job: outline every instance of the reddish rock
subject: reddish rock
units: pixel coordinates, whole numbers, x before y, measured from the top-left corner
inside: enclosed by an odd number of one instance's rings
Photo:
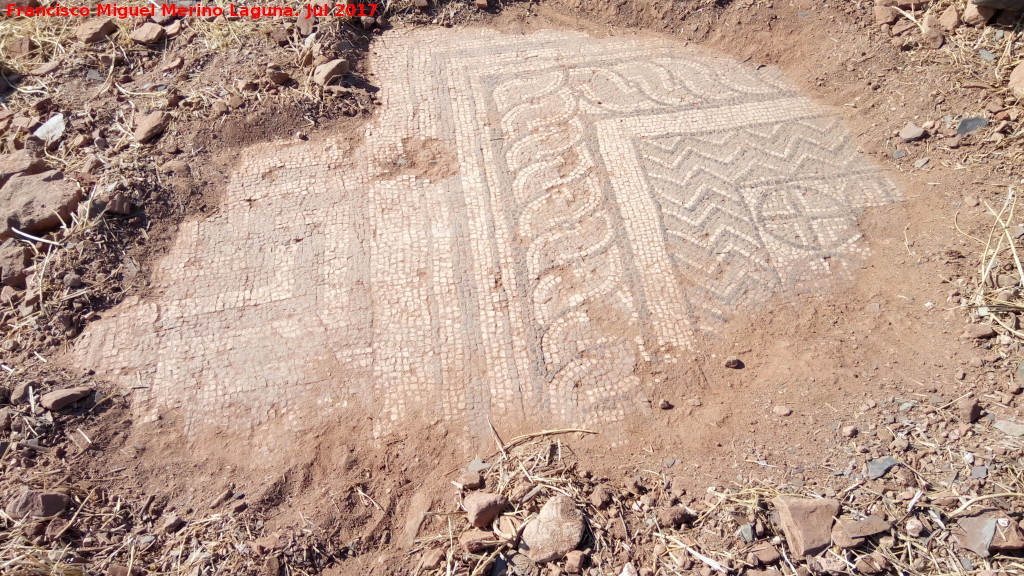
[[[37,393],[39,385],[35,381],[30,381],[17,384],[12,388],[9,402],[15,406],[29,403],[30,393]]]
[[[658,508],[655,512],[656,517],[660,526],[664,527],[677,528],[687,522],[690,518],[689,514],[684,507],[680,506]]]
[[[1024,62],[1023,62],[1016,65],[1009,77],[1008,87],[1017,98],[1024,99]]]
[[[459,542],[464,551],[468,553],[477,553],[497,545],[501,542],[496,538],[492,532],[474,529],[464,532],[459,538]]]
[[[870,575],[881,574],[887,571],[889,567],[888,561],[882,553],[877,551],[870,554],[863,556],[857,560],[855,567],[858,573]]]
[[[165,38],[165,30],[161,25],[150,22],[142,25],[131,33],[130,39],[137,43],[145,45],[154,44],[159,42]]]
[[[142,576],[145,572],[136,566],[133,566],[130,571],[127,566],[116,564],[111,564],[105,572],[106,576]]]
[[[58,411],[71,404],[87,397],[93,392],[93,388],[83,387],[76,388],[56,390],[43,395],[40,400],[40,405],[44,408],[53,411]]]
[[[119,192],[112,197],[107,203],[106,210],[111,213],[122,215],[129,215],[133,208],[132,204],[123,194]]]
[[[471,525],[478,528],[482,528],[486,526],[504,509],[507,504],[507,500],[501,495],[487,492],[474,492],[466,496],[464,503],[468,519]]]
[[[0,186],[7,182],[11,177],[17,174],[37,174],[46,170],[46,164],[36,153],[27,149],[22,149],[9,154],[4,154],[0,155]]]
[[[795,556],[799,558],[808,555],[815,555],[827,548],[831,542],[831,530],[834,518],[839,514],[840,504],[836,500],[803,498],[792,496],[778,496],[773,501],[780,515],[780,521],[788,543]]]
[[[303,37],[309,36],[313,31],[315,24],[315,17],[306,18],[305,16],[298,16],[296,20],[296,28],[300,35]]]
[[[983,557],[988,557],[991,551],[1000,552],[1012,552],[1024,549],[1024,537],[1016,521],[1000,510],[988,509],[969,517],[962,518],[952,530],[953,535],[962,547],[972,551]]]
[[[0,280],[5,286],[23,289],[25,285],[26,273],[25,269],[29,262],[29,251],[22,243],[12,238],[0,245]]]
[[[141,143],[147,143],[155,139],[162,134],[170,120],[170,115],[162,111],[154,111],[142,118],[139,122],[134,134],[134,139]]]
[[[488,0],[475,0],[474,4],[475,4],[476,8],[480,9],[481,10],[486,10],[489,8],[489,4]]]
[[[5,509],[6,514],[16,519],[23,519],[29,517],[49,517],[60,513],[66,508],[70,501],[67,495],[59,492],[46,492],[26,489],[10,501]]]
[[[968,1],[962,19],[965,24],[978,27],[982,26],[988,22],[995,14],[996,10],[992,8],[978,6],[972,2]]]
[[[955,5],[950,5],[938,18],[939,25],[948,32],[952,32],[960,23],[960,18],[959,13]]]
[[[899,13],[890,6],[876,4],[874,7],[874,12],[875,20],[877,25],[890,25],[896,22],[899,17]]]
[[[614,494],[610,488],[602,484],[595,487],[589,498],[592,505],[599,509],[605,509],[613,500]]]
[[[967,397],[962,399],[958,403],[958,410],[961,422],[966,423],[974,423],[981,417],[981,408],[976,399],[972,397]]]
[[[851,536],[846,528],[856,522],[851,519],[840,519],[833,526],[831,532],[831,536],[833,544],[843,549],[851,549],[860,546],[865,540],[865,538],[855,538]]]
[[[38,48],[38,45],[33,41],[31,37],[25,36],[8,41],[5,46],[8,52],[13,56],[26,56]]]
[[[991,326],[984,324],[970,324],[965,329],[960,336],[961,339],[987,339],[995,337],[997,335],[995,331]]]
[[[577,508],[571,499],[563,495],[555,495],[543,506],[536,518],[525,525],[519,550],[538,563],[557,561],[578,546],[583,536],[584,530],[583,514]]]
[[[782,558],[779,552],[772,544],[764,544],[759,547],[754,549],[752,552],[761,564],[768,566],[776,563]]]
[[[853,538],[864,538],[884,532],[888,532],[891,528],[891,524],[878,516],[867,516],[865,519],[848,523],[844,527],[847,534]]]
[[[77,27],[76,31],[76,35],[81,42],[88,43],[94,43],[102,40],[114,32],[117,28],[113,21],[109,18],[97,18],[86,21]]]
[[[923,46],[933,49],[939,49],[943,44],[945,39],[943,32],[943,28],[938,19],[929,13],[923,18],[922,33],[922,37],[921,42]]]
[[[181,34],[183,25],[181,20],[177,20],[164,27],[166,36],[172,38],[177,36]]]
[[[324,86],[330,83],[334,78],[348,74],[350,68],[349,63],[346,59],[336,59],[320,65],[314,69],[313,80],[319,85]]]
[[[4,226],[0,231],[0,238],[8,238],[13,236],[12,228],[36,235],[46,232],[60,225],[61,221],[68,222],[70,215],[77,207],[80,200],[80,192],[77,185],[65,179],[60,171],[49,171],[36,174],[21,174],[13,176],[0,190],[0,210],[5,218]]]
[[[475,490],[481,488],[484,484],[484,480],[482,476],[479,472],[465,471],[454,482],[466,490]]]

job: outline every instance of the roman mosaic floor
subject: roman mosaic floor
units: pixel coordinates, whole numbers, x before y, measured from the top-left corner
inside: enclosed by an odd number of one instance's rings
[[[651,409],[640,382],[652,365],[685,361],[699,331],[709,331],[772,297],[827,290],[858,268],[867,251],[856,224],[861,210],[898,199],[893,184],[863,157],[839,119],[799,94],[779,72],[666,41],[629,38],[593,39],[564,31],[515,36],[473,29],[392,32],[374,45],[371,64],[383,103],[358,149],[323,140],[256,147],[232,178],[218,215],[183,225],[172,251],[157,265],[150,294],[124,303],[86,331],[74,352],[78,362],[134,391],[134,406],[143,420],[172,411],[182,416],[188,434],[208,425],[256,432],[282,423],[298,430],[322,414],[372,418],[378,436],[405,421],[440,423],[478,438],[489,438],[489,425],[585,426],[612,431],[629,416]]]

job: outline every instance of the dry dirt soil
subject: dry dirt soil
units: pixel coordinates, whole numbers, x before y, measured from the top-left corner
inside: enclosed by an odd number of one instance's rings
[[[976,319],[965,305],[977,286],[978,264],[994,220],[987,206],[1002,207],[1009,188],[1024,186],[1020,139],[1002,142],[984,130],[950,146],[953,131],[944,117],[987,116],[1021,106],[992,79],[951,53],[895,43],[876,24],[868,2],[740,1],[696,5],[689,2],[549,0],[537,3],[510,3],[487,13],[463,14],[449,30],[471,29],[523,35],[549,30],[580,32],[595,38],[642,37],[718,52],[746,64],[777,67],[794,87],[828,112],[840,116],[854,143],[897,188],[903,200],[864,209],[857,222],[869,253],[849,276],[821,291],[778,294],[725,318],[714,330],[697,331],[692,348],[676,351],[679,362],[642,374],[639,383],[653,408],[643,416],[625,416],[619,436],[572,434],[561,437],[582,467],[613,482],[653,473],[693,501],[708,490],[756,480],[819,493],[845,490],[851,479],[842,472],[886,451],[842,436],[842,427],[856,425],[869,439],[899,420],[911,404],[945,407],[972,393],[1001,418],[1021,417],[1014,397],[1004,396],[1020,355],[1016,339],[962,339],[966,324]],[[114,384],[83,373],[72,344],[51,349],[47,364],[30,368],[43,379],[83,379],[99,389],[118,391],[113,400],[80,422],[95,448],[72,464],[80,475],[138,500],[155,493],[165,510],[200,511],[228,487],[244,494],[266,531],[323,531],[339,542],[362,542],[359,554],[332,569],[337,573],[410,573],[418,559],[409,556],[423,511],[451,508],[457,499],[450,483],[472,459],[496,454],[492,438],[469,439],[459,427],[431,426],[419,417],[374,436],[373,423],[353,418],[321,418],[264,461],[250,444],[250,434],[225,427],[187,436],[184,411],[165,411],[157,421],[142,422]],[[168,176],[160,184],[161,198],[138,198],[138,216],[149,230],[144,245],[124,248],[140,274],[106,303],[95,302],[100,316],[120,313],[108,306],[127,297],[150,298],[149,275],[174,244],[177,230],[220,214],[225,184],[246,158],[278,142],[359,146],[389,88],[376,86],[368,54],[391,37],[431,27],[435,15],[412,15],[374,32],[340,33],[349,57],[368,84],[318,107],[307,103],[269,107],[254,103],[215,122],[195,114],[164,137],[194,151],[188,176]],[[909,122],[930,126],[927,139],[907,143],[896,134]],[[253,58],[229,52],[206,57],[242,67]],[[430,518],[420,534],[444,531],[445,517]],[[427,151],[421,161],[450,160],[445,151]],[[495,429],[505,439],[532,429]],[[724,366],[730,356],[743,361],[740,370]],[[162,152],[154,150],[147,163],[159,165]]]

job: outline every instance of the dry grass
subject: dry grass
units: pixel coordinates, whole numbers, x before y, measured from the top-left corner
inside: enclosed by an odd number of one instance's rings
[[[587,518],[588,531],[580,548],[588,553],[591,564],[607,574],[619,574],[625,561],[656,575],[709,574],[737,574],[764,567],[752,553],[770,544],[783,556],[775,567],[788,576],[794,575],[806,559],[793,557],[777,524],[773,499],[786,494],[820,499],[822,492],[811,488],[798,489],[751,480],[723,488],[711,488],[698,499],[677,503],[668,479],[660,472],[645,469],[636,480],[591,478],[566,442],[576,432],[558,431],[537,435],[514,446],[502,444],[486,474],[486,490],[503,494],[510,503],[494,528],[494,540],[486,551],[470,554],[460,548],[459,537],[467,528],[462,511],[431,513],[443,529],[420,539],[411,554],[437,548],[444,554],[441,566],[417,573],[450,576],[485,575],[499,556],[508,562],[516,552],[523,526],[535,517],[541,504],[557,493],[570,497]],[[893,529],[868,538],[863,544],[849,550],[833,546],[815,558],[813,572],[836,574],[863,574],[871,561],[888,573],[925,576],[972,573],[977,570],[992,570],[1020,575],[1024,568],[1019,558],[998,554],[982,560],[972,556],[974,570],[964,569],[965,554],[951,534],[957,519],[991,504],[1012,513],[1022,510],[1023,473],[1011,458],[989,482],[986,495],[956,493],[942,487],[948,475],[922,463],[919,458],[906,458],[901,464],[904,473],[889,472],[907,493],[898,495],[878,486],[894,482],[857,480],[837,493],[824,494],[842,502],[841,518],[859,520],[871,515],[888,517]],[[932,454],[969,476],[969,468],[959,453],[944,452],[939,445],[913,437],[915,447],[925,454]],[[678,528],[659,524],[657,510],[668,505],[684,507],[690,520]],[[607,508],[597,508],[588,498],[598,483],[610,487],[616,495]],[[923,522],[924,534],[911,537],[904,528],[910,519]],[[758,535],[754,541],[746,542],[737,535],[744,522]]]

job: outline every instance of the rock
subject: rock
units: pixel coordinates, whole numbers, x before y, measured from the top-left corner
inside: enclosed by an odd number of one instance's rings
[[[43,395],[40,400],[40,405],[44,408],[53,411],[58,411],[71,404],[87,397],[92,394],[93,389],[88,387],[76,387],[76,388],[56,390]]]
[[[492,532],[474,529],[464,532],[459,538],[459,542],[464,551],[468,553],[477,553],[500,544]]]
[[[965,329],[960,336],[961,339],[987,339],[995,337],[997,335],[995,331],[991,326],[983,324],[970,324]]]
[[[1015,12],[1024,11],[1024,0],[970,0],[970,3],[982,7],[990,8],[996,10],[1003,10]]]
[[[170,160],[160,166],[160,172],[166,174],[174,174],[183,175],[188,174],[190,170],[187,162],[180,160]]]
[[[129,215],[133,208],[132,204],[122,193],[118,192],[107,202],[106,209],[109,212],[121,215]]]
[[[30,395],[38,392],[38,384],[33,381],[16,384],[11,391],[9,400],[11,404],[16,406],[29,403]]]
[[[484,486],[484,478],[479,472],[472,472],[467,470],[459,475],[454,482],[463,489],[470,490],[476,490]]]
[[[734,369],[741,369],[744,367],[744,363],[737,357],[733,356],[729,356],[723,363],[723,366],[727,368]]]
[[[0,280],[6,286],[22,289],[25,287],[25,282],[27,274],[25,269],[29,262],[29,252],[22,243],[12,238],[4,242],[0,247]]]
[[[874,13],[876,24],[880,26],[885,25],[890,25],[896,22],[899,17],[899,13],[891,7],[879,4],[874,5]]]
[[[1006,420],[998,420],[992,425],[995,429],[999,430],[1008,435],[1016,437],[1020,437],[1024,436],[1024,424],[1022,424]],[[13,403],[13,391],[12,394],[12,405]]]
[[[613,500],[614,494],[610,488],[602,484],[595,487],[589,498],[590,501],[593,506],[599,509],[605,509]]]
[[[414,0],[413,4],[418,10],[422,11],[426,11],[429,6],[428,0]]]
[[[161,25],[150,22],[144,24],[133,31],[130,35],[131,40],[139,44],[147,45],[157,43],[164,39],[165,35],[165,30]]]
[[[183,26],[182,20],[177,20],[164,27],[166,36],[172,38],[176,37],[181,34]]]
[[[939,21],[935,16],[929,14],[923,19],[922,32],[922,37],[921,42],[923,46],[932,49],[938,49],[944,44],[944,38],[943,29]]]
[[[3,407],[5,408],[0,408],[0,432],[5,432],[10,430],[13,419],[13,414],[12,409],[8,407]],[[1,457],[4,451],[0,451],[0,455]]]
[[[859,573],[871,575],[880,574],[888,570],[889,566],[888,561],[881,552],[876,551],[870,554],[860,557],[855,564],[856,569]]]
[[[788,406],[782,405],[778,405],[772,408],[772,412],[777,416],[784,417],[788,416],[792,414],[792,410]]]
[[[916,517],[911,517],[907,519],[905,526],[906,531],[911,537],[915,538],[920,537],[924,530],[924,524]]]
[[[666,399],[662,399],[659,403],[659,408],[662,410],[670,410],[674,407],[673,404]]]
[[[683,506],[673,506],[659,508],[654,512],[660,526],[665,527],[677,528],[687,522],[690,518],[689,514]]]
[[[85,43],[94,43],[102,40],[118,29],[112,19],[106,18],[98,18],[89,20],[79,25],[76,31],[76,35],[79,40]]]
[[[966,24],[970,26],[980,27],[987,23],[995,14],[997,10],[989,7],[978,6],[972,2],[968,2],[962,17],[962,21]]]
[[[302,37],[309,36],[313,31],[315,24],[315,17],[306,18],[305,16],[298,16],[295,25],[298,32]]]
[[[230,108],[235,109],[241,108],[245,102],[243,97],[237,94],[233,94],[227,99],[227,104]]]
[[[519,550],[537,563],[559,560],[579,544],[583,536],[585,527],[583,515],[570,498],[560,494],[553,497],[544,505],[535,519],[525,525]]]
[[[989,509],[968,517],[963,518],[957,522],[957,526],[951,532],[962,547],[972,551],[983,557],[989,557],[990,551],[1003,552],[1010,552],[1024,549],[1024,538],[1017,523],[1003,512],[999,510]]]
[[[905,141],[915,141],[925,137],[925,131],[922,127],[918,126],[912,122],[908,122],[904,128],[900,131],[899,136]]]
[[[37,153],[27,149],[22,149],[9,154],[0,155],[0,186],[7,182],[12,176],[19,174],[24,174],[31,175],[40,173],[46,170],[46,165],[44,161],[40,159]]]
[[[376,26],[377,22],[375,18],[368,16],[363,16],[358,18],[361,26],[364,30],[372,30]]]
[[[795,556],[801,558],[807,555],[815,555],[827,548],[831,542],[831,530],[834,517],[838,515],[840,508],[839,502],[831,499],[814,499],[791,496],[778,496],[772,501],[779,513],[780,521],[788,543]]]
[[[7,42],[5,46],[9,54],[13,56],[24,56],[28,55],[39,47],[30,36],[23,36]]]
[[[963,119],[958,123],[957,132],[956,132],[959,137],[970,133],[978,129],[983,128],[989,125],[988,119],[981,117],[968,117]]]
[[[445,559],[445,552],[438,548],[425,550],[421,555],[419,565],[419,571],[431,571],[441,566]]]
[[[111,564],[105,572],[106,576],[142,576],[145,572],[140,568],[133,566],[130,571],[127,566],[116,564]]]
[[[59,113],[53,116],[38,128],[33,135],[40,139],[46,144],[58,142],[63,136],[65,129],[64,115]]]
[[[859,431],[857,427],[852,425],[847,425],[849,426],[845,426],[841,429],[841,433],[843,437],[850,438],[856,437]]]
[[[938,18],[939,25],[948,32],[952,32],[960,23],[960,18],[959,13],[955,5],[950,5]]]
[[[771,544],[766,543],[755,548],[752,552],[761,564],[768,566],[776,563],[782,558],[777,548]]]
[[[329,84],[334,78],[348,74],[350,69],[348,60],[344,59],[337,59],[317,66],[314,70],[313,78],[314,82],[322,86]]]
[[[870,461],[867,465],[868,479],[875,480],[884,476],[894,467],[900,463],[897,460],[891,456]]]
[[[166,128],[171,116],[167,113],[162,111],[153,111],[140,120],[134,134],[134,138],[137,142],[144,143],[148,143],[161,135]]]
[[[80,199],[80,192],[78,186],[65,179],[61,172],[53,170],[36,174],[21,174],[13,176],[0,190],[0,207],[3,211],[6,223],[0,233],[0,238],[7,238],[13,236],[13,228],[36,235],[46,232],[60,225],[62,220],[69,223],[70,214],[76,210]]]
[[[626,562],[618,576],[640,576],[637,570],[631,562]]]
[[[268,68],[267,72],[268,78],[273,84],[279,85],[283,85],[289,82],[291,78],[289,74],[277,68]]]
[[[473,472],[483,472],[490,469],[493,464],[486,462],[480,458],[474,458],[467,466],[467,470]]]
[[[29,517],[50,517],[59,514],[66,508],[70,501],[69,497],[65,494],[57,492],[46,492],[26,489],[11,500],[5,509],[6,514],[16,519],[23,519]]]
[[[173,514],[163,517],[158,529],[168,534],[176,532],[182,528],[185,523],[181,518]]]
[[[960,421],[966,423],[974,423],[981,417],[981,407],[975,398],[971,397],[962,398],[958,403],[958,409]]]
[[[499,494],[484,492],[474,492],[466,496],[463,503],[467,514],[467,518],[472,526],[482,528],[486,526],[504,509],[507,504],[505,497]]]
[[[867,516],[865,519],[849,523],[844,526],[846,533],[853,538],[866,538],[884,532],[891,530],[891,524],[880,517],[876,516]]]
[[[474,4],[475,4],[476,8],[482,10],[486,10],[489,8],[489,4],[488,0],[475,0]]]
[[[577,550],[572,550],[566,554],[565,565],[564,571],[570,574],[581,574],[586,560],[586,555],[584,552]]]
[[[1009,76],[1008,87],[1017,98],[1024,99],[1024,62],[1017,64]]]
[[[847,526],[857,522],[849,519],[840,519],[836,524],[831,531],[831,538],[836,545],[844,549],[855,548],[864,543],[864,538],[853,538],[847,530]]]

